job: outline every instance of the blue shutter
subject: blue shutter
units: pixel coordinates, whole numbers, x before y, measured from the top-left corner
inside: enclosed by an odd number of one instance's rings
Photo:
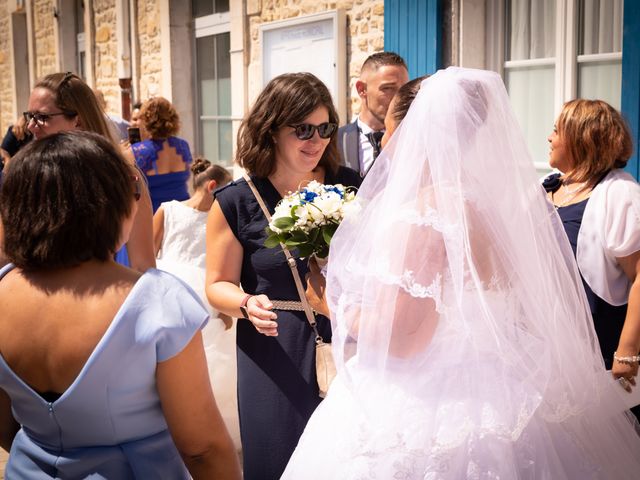
[[[626,0],[624,4],[623,25],[622,72],[621,110],[630,127],[634,146],[634,152],[625,169],[638,179],[640,171],[640,159],[638,148],[640,141],[640,36],[640,9],[634,1]]]
[[[431,74],[441,67],[441,56],[442,36],[441,32],[442,18],[441,0],[384,0],[384,45],[385,51],[392,51],[397,53],[405,59],[409,70],[409,77],[413,78],[426,74]]]

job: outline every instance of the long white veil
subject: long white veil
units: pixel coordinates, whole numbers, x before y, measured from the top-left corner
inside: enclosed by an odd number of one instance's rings
[[[305,450],[323,443],[321,431],[342,421],[349,433],[327,435],[343,465],[334,478],[355,478],[373,468],[382,479],[405,473],[407,478],[476,478],[469,472],[497,474],[501,478],[576,478],[605,466],[621,478],[637,467],[640,442],[629,420],[614,403],[617,395],[604,380],[604,368],[575,261],[555,211],[546,200],[500,76],[494,73],[450,67],[425,80],[408,113],[361,186],[357,198],[362,211],[343,222],[332,240],[327,279],[327,294],[332,315],[333,349],[340,376],[310,424],[284,478],[295,478],[296,464],[306,463],[306,472],[324,469],[310,462]],[[608,440],[624,451],[612,456],[599,442]],[[590,435],[602,437],[591,444]]]

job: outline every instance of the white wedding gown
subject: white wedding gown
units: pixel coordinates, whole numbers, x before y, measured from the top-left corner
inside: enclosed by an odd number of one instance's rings
[[[620,387],[607,378],[579,273],[559,217],[544,196],[501,78],[496,73],[450,67],[424,81],[409,111],[361,185],[355,201],[360,213],[345,218],[333,237],[330,250],[326,293],[332,321],[332,346],[338,374],[325,399],[314,412],[283,475],[282,479],[399,480],[525,479],[529,480],[640,479],[640,438],[621,397]]]
[[[202,331],[203,339],[210,377],[217,404],[233,440],[237,450],[241,450],[238,415],[236,388],[237,383],[235,341],[235,325],[226,331],[223,322],[217,317],[217,313],[209,304],[206,298],[205,291],[206,222],[208,212],[198,211],[178,201],[162,203],[164,211],[164,231],[163,242],[157,258],[157,268],[172,273],[189,285],[200,297],[211,313],[211,319]]]
[[[357,355],[347,360],[332,384],[327,396],[313,414],[281,479],[404,480],[517,479],[530,480],[637,479],[640,468],[638,435],[631,426],[634,417],[623,414],[624,405],[603,372],[601,391],[593,391],[594,397],[599,397],[591,412],[573,412],[570,404],[565,411],[550,413],[539,403],[544,396],[515,369],[507,367],[498,353],[482,349],[486,332],[469,330],[466,336],[460,337],[459,330],[465,322],[442,317],[431,343],[434,366],[425,358],[422,371],[416,372],[414,360],[389,357],[383,369],[369,367]],[[505,298],[489,294],[491,312],[501,311],[512,318],[516,313]],[[466,315],[473,316],[482,306],[466,305]],[[441,361],[447,351],[451,352],[449,361]],[[471,366],[460,358],[470,359]]]

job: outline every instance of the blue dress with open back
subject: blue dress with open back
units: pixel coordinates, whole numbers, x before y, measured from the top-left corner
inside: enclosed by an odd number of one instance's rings
[[[188,143],[183,139],[176,137],[167,137],[167,141],[170,147],[174,148],[184,161],[186,170],[162,174],[158,174],[157,166],[158,154],[163,148],[164,140],[149,139],[136,143],[131,146],[137,165],[143,173],[154,171],[156,175],[146,175],[154,213],[159,207],[161,203],[173,200],[183,201],[189,198],[187,184],[190,174],[189,166],[193,160]]]
[[[314,335],[303,312],[277,310],[278,336],[268,337],[259,333],[249,321],[241,319],[237,324],[238,399],[243,456],[244,478],[248,480],[272,480],[280,477],[311,415],[320,402],[315,369],[315,346]],[[240,179],[217,191],[215,195],[229,226],[243,248],[241,275],[241,287],[248,293],[265,294],[272,300],[300,300],[292,275],[280,247],[270,249],[265,247],[267,221],[246,180]],[[268,179],[251,177],[269,210],[273,212],[281,196]],[[340,183],[347,186],[359,186],[362,178],[354,171],[342,166],[335,176],[328,171],[324,179],[326,184]],[[332,338],[329,319],[317,315],[318,330],[327,343]],[[297,267],[303,282],[308,269],[306,260],[297,259]]]
[[[156,384],[156,365],[180,353],[198,330],[206,324],[208,315],[197,295],[178,278],[152,268],[140,277],[73,383],[61,395],[49,396],[37,392],[16,375],[0,354],[0,386],[10,397],[14,415],[21,427],[13,442],[5,472],[6,478],[25,479],[132,479],[136,478],[161,479],[190,479],[189,475],[169,432],[161,407]],[[0,271],[0,279],[12,269],[14,265],[8,265]]]

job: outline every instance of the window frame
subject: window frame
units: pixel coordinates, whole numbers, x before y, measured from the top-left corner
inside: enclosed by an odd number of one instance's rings
[[[203,122],[210,121],[218,122],[222,120],[232,122],[243,118],[232,115],[203,115],[201,107],[201,96],[200,87],[198,84],[197,39],[227,33],[231,36],[231,21],[230,12],[228,11],[193,18],[194,26],[193,46],[194,58],[195,74],[193,78],[194,84],[195,108],[196,126],[195,133],[196,143],[198,147],[198,151],[204,154],[203,129]],[[229,169],[233,163],[233,158],[230,158],[227,163],[221,164]],[[233,151],[233,141],[231,146]],[[212,161],[214,163],[220,163]]]
[[[505,69],[529,66],[554,66],[554,81],[553,104],[556,115],[560,112],[564,103],[577,97],[579,77],[579,64],[595,63],[603,61],[619,61],[622,69],[622,52],[598,54],[579,54],[578,26],[580,21],[578,0],[556,0],[555,5],[556,9],[555,42],[555,57],[542,58],[526,60],[505,60],[506,44],[506,0],[487,0],[485,29],[486,33],[486,67],[498,73],[505,79]],[[534,162],[535,167],[539,169],[545,168],[545,162]]]

